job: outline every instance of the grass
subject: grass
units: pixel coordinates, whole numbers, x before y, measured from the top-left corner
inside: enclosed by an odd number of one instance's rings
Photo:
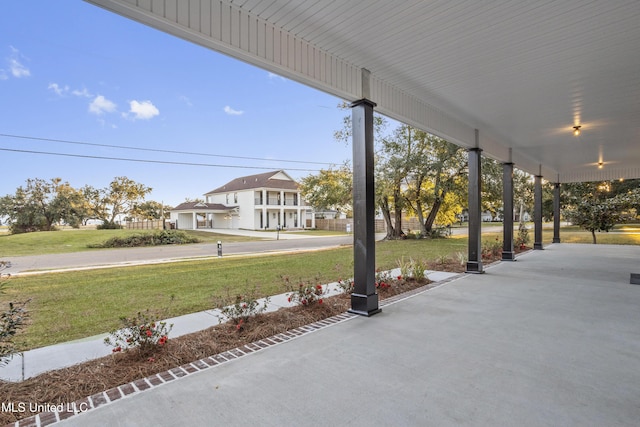
[[[213,308],[215,296],[224,296],[228,289],[231,294],[242,293],[248,286],[259,285],[261,297],[286,292],[282,276],[287,275],[294,284],[300,280],[326,283],[353,276],[353,251],[351,247],[321,251],[279,255],[227,258],[166,264],[16,277],[8,279],[5,294],[0,296],[2,305],[10,300],[32,299],[28,306],[32,322],[19,339],[24,341],[26,349],[39,347],[103,333],[119,326],[119,317],[132,315],[141,310],[163,310],[161,316],[166,318]],[[377,267],[388,269],[396,267],[396,261],[404,256],[416,259],[431,258],[466,250],[466,238],[433,240],[381,242],[377,244]]]
[[[10,278],[7,282],[6,293],[0,295],[2,305],[11,300],[31,299],[28,308],[31,314],[31,324],[20,338],[24,340],[28,349],[104,333],[118,326],[119,316],[132,316],[138,311],[149,309],[162,312],[162,317],[170,317],[213,308],[215,295],[242,293],[247,286],[259,285],[261,297],[285,292],[282,276],[288,276],[292,282],[317,280],[325,283],[351,277],[353,273],[353,254],[352,247],[328,250],[281,255],[234,257],[210,260],[39,275]],[[457,252],[467,253],[467,239],[462,236],[448,239],[391,241],[378,242],[376,246],[376,267],[384,269],[394,268],[398,259],[405,258],[437,260],[447,256],[454,257]],[[0,236],[0,254],[13,245],[14,251],[52,250],[62,245],[67,235],[86,233],[81,245],[78,235],[66,241],[73,247],[66,252],[86,250],[85,244],[91,239],[99,240],[127,230],[105,230],[100,232],[74,231],[20,235],[8,245],[7,236]],[[598,233],[598,242],[604,244],[640,244],[640,225],[617,226],[612,233]],[[568,243],[591,243],[591,234],[575,227],[562,227],[561,240]],[[553,235],[552,229],[544,228],[543,243],[550,243]],[[221,237],[205,232],[194,232],[214,242]],[[484,241],[502,237],[501,233],[488,233],[483,235]],[[533,240],[533,229],[528,233]],[[227,241],[231,236],[223,236]]]
[[[640,245],[640,224],[627,224],[625,225],[616,225],[612,231],[608,232],[596,232],[596,236],[597,244],[610,244],[633,245]],[[579,243],[592,244],[592,236],[590,232],[581,229],[577,226],[565,226],[560,229],[560,239],[562,243]],[[544,228],[543,231],[543,244],[551,243],[553,238],[553,229]],[[530,235],[533,239],[533,230],[530,230]]]
[[[35,232],[12,235],[4,233],[0,234],[0,257],[31,255],[36,255],[79,252],[89,250],[87,245],[94,244],[99,244],[115,236],[124,237],[135,234],[144,234],[153,232],[153,230],[62,230],[53,232]],[[204,243],[215,243],[222,238],[226,242],[250,241],[257,239],[248,237],[217,234],[201,231],[183,230],[189,234],[196,237]]]

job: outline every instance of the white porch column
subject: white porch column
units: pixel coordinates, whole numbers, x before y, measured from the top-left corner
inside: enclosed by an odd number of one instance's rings
[[[280,192],[280,215],[279,224],[282,228],[286,222],[284,207],[285,203],[285,193],[282,189]]]
[[[197,216],[196,212],[193,212],[192,215],[192,229],[195,230],[197,229]]]

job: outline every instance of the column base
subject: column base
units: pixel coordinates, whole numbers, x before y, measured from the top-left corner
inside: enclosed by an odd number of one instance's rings
[[[508,252],[503,251],[502,254],[502,258],[500,258],[504,261],[515,261],[515,253],[511,251],[506,251]]]
[[[552,243],[561,243],[560,238],[558,238],[554,237],[552,241]]]
[[[471,261],[466,263],[466,273],[476,274],[480,274],[484,273],[483,266],[481,261]]]
[[[534,243],[534,250],[542,250],[544,249],[542,243]]]
[[[351,294],[351,308],[347,312],[368,317],[376,314],[382,311],[379,307],[378,300],[378,294],[369,295],[357,294]]]

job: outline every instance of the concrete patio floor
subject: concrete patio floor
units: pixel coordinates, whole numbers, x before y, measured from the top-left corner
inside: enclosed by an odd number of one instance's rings
[[[640,246],[620,246],[557,244],[520,256],[517,262],[503,262],[488,268],[484,275],[467,275],[439,287],[384,307],[381,313],[370,318],[356,317],[271,347],[122,398],[59,422],[61,426],[111,425],[130,426],[206,425],[423,426],[475,425],[480,426],[637,426],[640,419],[640,286],[629,284],[630,272],[640,272]]]

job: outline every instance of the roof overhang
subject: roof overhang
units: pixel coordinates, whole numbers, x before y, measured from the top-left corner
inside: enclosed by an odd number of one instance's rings
[[[636,0],[595,1],[565,0],[558,2],[494,1],[354,0],[338,2],[327,0],[86,0],[124,16],[350,101],[366,98],[377,104],[376,111],[439,136],[466,148],[478,147],[491,157],[556,182],[640,178],[640,3]],[[573,126],[580,125],[581,136],[573,136]]]

